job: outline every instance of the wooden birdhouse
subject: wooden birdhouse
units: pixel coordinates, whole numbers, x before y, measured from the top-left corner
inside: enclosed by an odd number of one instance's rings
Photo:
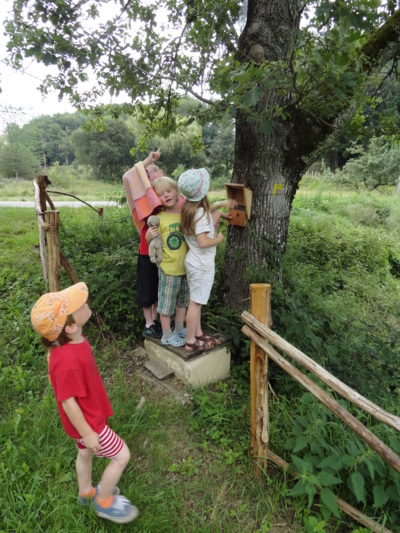
[[[240,184],[234,184],[230,183],[225,185],[227,192],[227,198],[235,200],[238,205],[234,208],[229,210],[229,214],[231,215],[232,219],[227,222],[231,225],[246,227],[251,214],[252,192],[251,190]]]

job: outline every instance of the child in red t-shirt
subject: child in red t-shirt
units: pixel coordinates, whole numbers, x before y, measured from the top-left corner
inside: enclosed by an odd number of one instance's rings
[[[42,337],[42,341],[49,353],[49,373],[62,423],[65,431],[70,437],[76,440],[78,451],[76,466],[79,490],[78,503],[86,504],[91,498],[96,515],[117,523],[127,523],[138,517],[138,510],[130,501],[120,494],[117,484],[130,458],[129,449],[122,439],[108,427],[107,421],[113,412],[97,367],[91,347],[82,334],[82,328],[90,318],[92,313],[87,303],[88,289],[84,282],[80,282],[62,291],[44,294],[36,303],[31,312],[31,320],[33,327]],[[111,459],[102,475],[101,484],[92,487],[92,455]]]
[[[148,229],[147,220],[147,216],[144,220],[144,224],[140,232],[140,236],[139,253],[137,261],[137,292],[135,300],[135,304],[142,307],[145,321],[144,334],[151,337],[157,338],[161,338],[162,334],[161,324],[157,319],[158,276],[158,267],[150,261],[147,242],[145,236]],[[160,147],[156,152],[151,152],[148,156],[142,163],[146,171],[148,179],[151,185],[157,178],[164,176],[164,172],[154,163],[159,159],[161,152]],[[135,166],[125,173],[123,177],[124,187],[129,189],[129,182],[135,183],[136,177]],[[156,214],[160,208],[161,204],[159,200],[158,205],[151,214]]]

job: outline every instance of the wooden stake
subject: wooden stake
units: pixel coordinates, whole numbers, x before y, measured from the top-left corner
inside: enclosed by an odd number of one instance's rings
[[[46,175],[37,175],[36,181],[37,181],[40,191],[40,208],[43,214],[46,210],[46,189],[47,185],[51,183],[51,182]]]
[[[263,350],[258,347],[256,343],[252,342],[250,354],[250,374],[251,406],[250,453],[255,465],[255,472],[257,476],[261,476],[262,472],[266,472],[267,466],[267,455],[269,435],[268,400],[268,359]],[[271,286],[266,284],[250,284],[250,296],[251,314],[254,316],[262,323],[269,326],[271,323]]]
[[[49,288],[50,292],[54,292],[62,290],[60,282],[61,272],[60,246],[58,228],[59,230],[59,211],[46,211],[44,214],[46,223],[48,224],[47,235],[49,274]]]
[[[311,372],[327,385],[358,407],[394,429],[400,432],[400,418],[393,414],[389,413],[355,391],[335,377],[309,357],[286,341],[273,331],[257,320],[246,311],[241,314],[243,321],[269,342],[275,345],[286,353],[293,359]]]
[[[33,182],[34,191],[35,207],[36,214],[38,219],[39,239],[39,245],[41,262],[42,266],[43,276],[46,281],[48,281],[48,273],[46,253],[45,244],[44,222],[43,213],[40,206],[40,190],[38,184],[35,179]]]

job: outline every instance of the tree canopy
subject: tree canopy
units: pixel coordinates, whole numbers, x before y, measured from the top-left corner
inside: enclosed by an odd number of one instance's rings
[[[150,121],[158,119],[165,129],[177,126],[172,112],[183,93],[189,94],[208,105],[191,110],[206,118],[210,112],[235,115],[238,109],[244,110],[268,132],[277,121],[287,119],[300,109],[318,122],[324,120],[331,122],[341,108],[349,108],[347,100],[350,96],[355,98],[348,121],[354,126],[359,119],[357,101],[368,93],[373,98],[379,82],[394,66],[386,64],[397,54],[398,13],[392,16],[393,5],[374,0],[338,1],[318,0],[301,3],[281,2],[280,8],[262,6],[265,2],[248,1],[249,19],[255,15],[260,24],[262,19],[261,7],[271,19],[294,7],[290,17],[303,20],[295,35],[282,25],[280,33],[275,38],[285,49],[285,60],[254,40],[245,54],[240,50],[239,40],[247,36],[239,36],[238,16],[241,2],[220,0],[214,2],[165,0],[153,1],[65,0],[19,0],[14,3],[14,18],[6,22],[11,62],[19,67],[25,58],[33,57],[44,64],[58,66],[58,75],[48,75],[42,87],[44,92],[54,88],[61,97],[68,96],[77,107],[94,104],[102,93],[126,94],[125,112],[132,106],[139,106]],[[265,107],[262,97],[265,93],[278,90],[279,100]],[[370,80],[370,66],[380,60],[383,70]],[[386,22],[387,26],[371,38],[371,32]],[[148,97],[153,107],[145,106]]]

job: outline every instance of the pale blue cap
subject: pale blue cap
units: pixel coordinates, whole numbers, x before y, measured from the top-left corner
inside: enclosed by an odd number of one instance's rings
[[[196,202],[202,200],[208,193],[210,186],[210,176],[207,170],[203,168],[199,169],[191,169],[182,173],[178,180],[178,186],[181,192],[189,202]]]

